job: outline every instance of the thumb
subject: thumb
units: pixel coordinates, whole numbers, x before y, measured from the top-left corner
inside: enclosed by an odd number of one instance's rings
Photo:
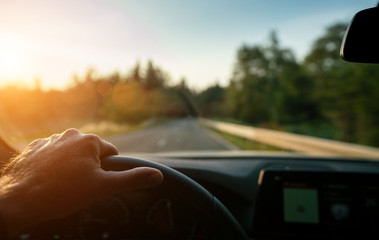
[[[146,167],[139,167],[128,170],[124,171],[107,171],[106,173],[108,180],[108,184],[109,190],[113,193],[121,191],[133,191],[137,190],[144,189],[156,186],[162,183],[163,179],[163,175],[158,169]]]

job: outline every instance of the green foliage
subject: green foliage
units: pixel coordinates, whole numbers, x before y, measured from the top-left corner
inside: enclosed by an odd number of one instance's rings
[[[379,77],[379,70],[377,66],[366,64],[347,63],[340,59],[338,50],[347,26],[343,24],[336,24],[331,26],[327,29],[326,34],[318,39],[313,46],[311,51],[304,61],[304,68],[308,76],[314,80],[315,86],[315,92],[319,106],[324,116],[332,121],[339,133],[337,138],[346,141],[378,146],[379,144],[378,116],[379,110],[378,102],[379,85],[378,81]]]
[[[175,90],[177,96],[181,101],[184,105],[184,109],[182,110],[185,110],[187,116],[197,117],[199,115],[197,107],[195,102],[195,98],[194,94],[189,88],[187,85],[185,77],[180,80],[182,81],[172,90]]]
[[[226,116],[227,114],[228,109],[224,107],[226,99],[226,89],[217,84],[214,85],[209,87],[204,90],[196,95],[195,99],[197,104],[200,108],[199,110],[200,115],[213,118],[215,117]]]
[[[229,86],[221,91],[220,87],[213,86],[198,94],[198,103],[203,116],[218,118],[230,118],[258,126],[269,126],[284,130],[317,136],[370,145],[379,146],[379,69],[376,65],[347,63],[341,60],[339,56],[339,48],[347,26],[339,22],[327,28],[324,34],[315,41],[309,53],[302,62],[298,63],[291,50],[281,47],[275,32],[270,33],[267,45],[241,46],[237,53],[235,65]],[[229,111],[220,111],[225,108]]]
[[[149,90],[164,86],[166,80],[164,75],[162,71],[158,68],[154,67],[152,62],[150,61],[149,60],[147,67],[146,73],[144,78],[141,79],[143,84],[145,88]]]
[[[232,107],[232,115],[237,118],[253,124],[258,124],[266,122],[282,123],[296,121],[306,121],[319,116],[317,107],[312,96],[313,85],[311,79],[308,79],[301,70],[301,66],[296,61],[294,55],[290,49],[285,49],[280,46],[275,32],[271,32],[268,46],[242,46],[237,53],[237,60],[229,87],[228,94],[229,103]]]

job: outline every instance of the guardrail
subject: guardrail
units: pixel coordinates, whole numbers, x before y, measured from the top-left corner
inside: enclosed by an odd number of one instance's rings
[[[325,139],[290,133],[271,130],[235,124],[222,122],[199,118],[198,122],[203,125],[217,130],[223,132],[251,140],[281,148],[313,155],[345,156],[350,157],[363,157],[379,159],[379,148],[369,147],[360,145]]]

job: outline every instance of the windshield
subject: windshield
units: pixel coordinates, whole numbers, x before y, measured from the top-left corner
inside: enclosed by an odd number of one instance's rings
[[[0,137],[20,151],[33,139],[45,137],[72,127],[77,128],[83,132],[97,134],[116,145],[121,152],[132,153],[211,150],[216,151],[245,150],[297,152],[342,155],[349,149],[355,150],[349,155],[379,158],[379,68],[375,65],[347,63],[340,59],[339,50],[346,27],[357,11],[376,6],[377,1],[370,0],[306,1],[295,0],[283,1],[240,0],[234,1],[139,1],[135,0],[121,1],[52,1],[48,0],[30,1],[0,1]],[[298,148],[305,142],[308,148]],[[324,150],[332,145],[334,150]]]

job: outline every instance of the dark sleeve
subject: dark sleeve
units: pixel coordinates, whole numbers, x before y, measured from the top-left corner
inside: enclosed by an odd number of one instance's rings
[[[0,239],[3,240],[7,240],[8,238],[8,233],[6,224],[4,220],[4,219],[0,213]]]

